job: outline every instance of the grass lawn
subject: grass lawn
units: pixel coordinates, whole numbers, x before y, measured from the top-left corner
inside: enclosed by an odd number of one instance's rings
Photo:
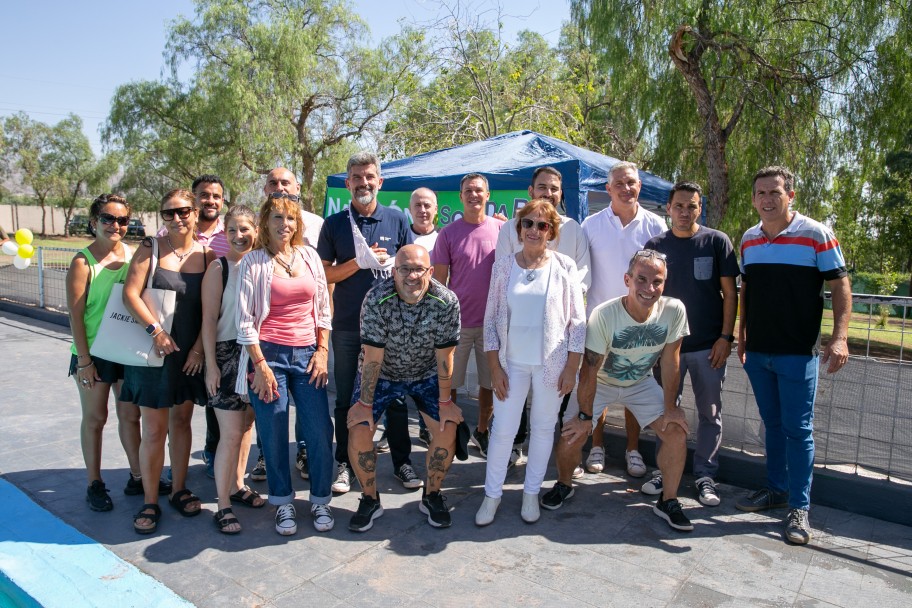
[[[870,316],[866,313],[860,313],[854,312],[851,317],[849,325],[849,337],[848,342],[851,355],[860,356],[868,355],[876,358],[907,362],[912,361],[912,319],[907,317],[904,332],[902,318],[890,317],[885,328],[875,326],[879,320],[878,315]],[[821,332],[824,345],[832,334],[832,310],[824,310]]]

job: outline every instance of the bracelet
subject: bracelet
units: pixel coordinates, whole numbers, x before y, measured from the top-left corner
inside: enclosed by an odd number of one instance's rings
[[[90,357],[90,354],[77,354],[77,359],[88,357]]]
[[[257,365],[262,362],[265,361],[265,357],[261,357],[261,358],[257,360],[252,362],[252,365],[256,366]]]
[[[364,402],[359,399],[357,402],[359,404],[365,407],[370,408],[371,408],[372,410],[373,404],[369,404]]]
[[[448,400],[440,400],[439,399],[438,404],[443,404],[452,403],[454,399],[450,398],[446,399]]]
[[[88,364],[81,366],[77,365],[77,370],[81,370],[86,369],[94,365],[94,364],[95,363],[90,361]]]
[[[151,337],[154,341],[154,338],[163,333],[164,333],[165,330],[163,328],[159,328],[159,329],[156,333],[152,334],[151,333]]]
[[[199,352],[192,349],[191,348],[191,353],[193,353],[197,355],[201,355],[203,354]]]

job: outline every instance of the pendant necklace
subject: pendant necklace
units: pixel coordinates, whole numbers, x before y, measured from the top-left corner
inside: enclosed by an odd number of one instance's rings
[[[172,251],[178,258],[180,263],[182,263],[185,257],[191,253],[193,249],[193,245],[192,242],[189,249],[183,254],[179,253],[176,248],[172,244],[170,239],[170,235],[167,235],[167,241]]]
[[[524,252],[520,252],[523,260],[527,268],[526,267],[525,279],[527,283],[533,282],[536,278],[537,274],[538,266],[535,268],[531,268],[531,264],[527,260],[525,257]],[[540,264],[545,257],[543,254],[536,262],[537,265]]]
[[[274,258],[286,271],[290,278],[292,275],[292,270],[295,264],[296,258],[293,249],[290,259],[290,263],[286,263],[279,255],[277,252],[274,257]]]

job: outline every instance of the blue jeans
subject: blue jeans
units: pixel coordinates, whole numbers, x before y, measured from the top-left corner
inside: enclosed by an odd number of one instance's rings
[[[778,492],[788,491],[790,508],[809,509],[814,457],[813,422],[813,409],[818,379],[818,355],[787,355],[747,352],[744,367],[751,383],[765,428],[768,484],[769,488]]]
[[[349,464],[348,449],[348,434],[347,417],[352,401],[358,367],[358,358],[361,351],[360,332],[352,331],[334,330],[331,334],[334,357],[334,367],[333,371],[336,389],[336,397],[334,410],[336,443],[335,457],[338,462]],[[390,404],[386,411],[386,428],[394,470],[398,470],[403,464],[410,464],[411,439],[409,435],[407,406],[403,397]]]
[[[290,504],[295,496],[291,483],[288,430],[290,397],[295,398],[296,428],[300,428],[307,445],[310,470],[310,503],[315,504],[330,504],[333,469],[332,442],[333,427],[329,414],[326,388],[317,388],[310,383],[311,375],[305,372],[316,349],[314,345],[303,347],[294,347],[261,341],[260,348],[277,381],[279,397],[268,403],[261,401],[253,391],[249,391],[251,403],[255,409],[258,431],[262,439],[262,453],[265,459],[270,505]]]

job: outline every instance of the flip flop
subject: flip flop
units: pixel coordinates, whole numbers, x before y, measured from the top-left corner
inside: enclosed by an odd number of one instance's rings
[[[221,533],[229,535],[238,534],[242,529],[232,530],[226,530],[227,526],[234,524],[239,524],[238,520],[234,515],[232,509],[229,507],[224,509],[217,511],[214,516],[215,523]]]
[[[161,510],[158,504],[144,504],[140,511],[134,515],[133,526],[136,533],[141,534],[149,534],[154,533],[161,515]],[[141,526],[136,522],[141,519],[147,519],[151,521],[151,524],[147,526]],[[148,510],[152,510],[152,513],[144,513]]]
[[[267,501],[261,497],[261,495],[247,486],[244,486],[235,493],[229,496],[230,502],[239,503],[252,508],[259,508],[264,507]],[[261,502],[257,503],[258,498]]]
[[[194,502],[201,502],[199,498],[186,488],[177,492],[169,499],[169,503],[184,517],[192,517],[200,514],[202,510],[201,505],[199,509],[193,510],[187,509],[188,505]]]

